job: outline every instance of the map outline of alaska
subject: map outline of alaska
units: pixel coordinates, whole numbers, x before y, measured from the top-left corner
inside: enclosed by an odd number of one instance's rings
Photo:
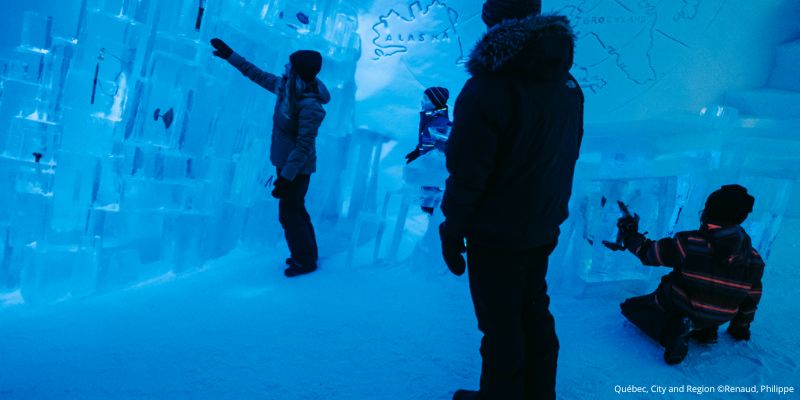
[[[408,5],[408,17],[404,16],[394,8],[390,9],[385,15],[380,15],[377,23],[373,24],[371,28],[375,35],[371,41],[375,47],[374,52],[375,56],[372,60],[378,60],[388,57],[409,52],[409,44],[436,43],[453,40],[458,49],[458,57],[455,64],[460,64],[466,62],[462,42],[457,30],[457,25],[460,15],[455,9],[447,5],[445,0],[433,0],[423,8],[422,0],[415,0]],[[415,35],[399,33],[394,36],[390,33],[385,33],[386,29],[391,29],[393,21],[412,24],[422,18],[429,17],[430,13],[435,12],[437,6],[447,13],[447,26],[442,32],[420,32]]]

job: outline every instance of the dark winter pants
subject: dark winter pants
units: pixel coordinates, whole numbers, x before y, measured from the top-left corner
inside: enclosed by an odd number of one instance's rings
[[[662,334],[669,320],[675,319],[677,315],[668,311],[656,301],[656,293],[651,293],[646,295],[630,298],[626,300],[620,306],[623,315],[632,323],[657,342],[662,343]]]
[[[479,327],[484,335],[481,343],[482,367],[480,390],[482,400],[555,399],[556,368],[559,345],[555,330],[553,317],[548,309],[550,301],[545,280],[548,264],[548,258],[555,245],[551,245],[529,250],[505,250],[481,247],[470,243],[467,251],[470,287]]]
[[[293,259],[303,265],[312,265],[316,263],[318,256],[317,244],[314,229],[305,206],[305,196],[308,190],[310,181],[310,175],[299,174],[288,186],[284,196],[279,201],[279,221],[283,228],[286,241]]]
[[[630,298],[620,305],[623,315],[646,334],[653,339],[663,345],[678,328],[680,321],[685,315],[685,314],[657,295],[658,289],[656,292],[641,296]],[[715,332],[718,326],[700,321],[694,321],[695,329],[713,329]]]

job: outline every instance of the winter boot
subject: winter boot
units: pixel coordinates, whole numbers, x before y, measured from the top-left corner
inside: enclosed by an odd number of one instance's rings
[[[300,275],[311,273],[317,269],[316,263],[312,263],[306,266],[301,264],[293,259],[290,258],[286,260],[289,267],[285,269],[284,273],[286,277],[294,277]]]
[[[287,266],[290,265],[294,264],[298,264],[300,263],[293,258],[290,257],[285,259],[285,263]]]
[[[665,362],[670,365],[675,365],[681,363],[685,358],[688,352],[688,343],[692,330],[692,322],[687,316],[682,318],[673,320],[672,323],[667,326],[662,343],[665,347],[664,358]]]
[[[466,390],[460,389],[455,392],[453,396],[453,400],[479,400],[480,398],[479,392],[477,391]]]

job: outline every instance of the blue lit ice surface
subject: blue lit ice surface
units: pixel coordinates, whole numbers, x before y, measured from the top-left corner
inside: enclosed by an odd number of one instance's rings
[[[321,75],[334,95],[319,143],[333,150],[320,156],[321,168],[329,168],[346,150],[346,134],[352,124],[355,61],[358,56],[355,10],[338,3],[300,19],[305,30],[292,29],[264,9],[254,14],[256,6],[229,2],[203,15],[198,28],[198,5],[193,1],[87,1],[75,26],[61,33],[53,30],[54,17],[29,12],[24,15],[22,42],[12,59],[3,60],[1,116],[4,184],[13,186],[1,196],[6,214],[0,220],[6,245],[2,274],[3,286],[20,288],[27,302],[52,301],[68,295],[80,296],[108,286],[125,285],[172,270],[193,268],[242,244],[271,243],[279,237],[273,219],[274,204],[262,186],[274,173],[267,163],[268,135],[273,98],[241,77],[209,52],[208,38],[220,34],[244,54],[267,70],[280,71],[292,48],[305,46],[320,49],[326,56],[326,69]],[[320,184],[315,187],[315,197],[340,198],[339,185]],[[64,11],[80,10],[76,3]],[[294,6],[312,9],[310,3]],[[271,41],[282,46],[262,46]]]
[[[402,173],[401,160],[417,132],[399,137],[392,127],[417,124],[407,119],[365,123],[357,113],[356,90],[373,82],[355,80],[360,46],[358,19],[374,21],[343,2],[209,1],[197,31],[198,1],[90,1],[74,26],[56,30],[58,19],[80,4],[22,17],[21,41],[11,57],[0,60],[0,327],[0,370],[0,398],[57,397],[70,387],[81,397],[102,396],[79,378],[65,373],[48,384],[24,364],[25,352],[43,341],[53,356],[87,364],[86,377],[109,367],[91,359],[140,335],[155,344],[143,358],[129,362],[130,382],[145,382],[148,360],[164,365],[157,352],[178,359],[183,348],[199,354],[178,369],[196,361],[210,376],[208,382],[231,378],[239,387],[227,390],[231,398],[247,397],[253,381],[276,389],[283,399],[305,398],[325,390],[332,398],[357,398],[367,390],[335,372],[366,362],[368,369],[396,374],[370,373],[367,381],[387,382],[385,387],[372,388],[372,399],[395,398],[411,379],[419,383],[417,395],[476,383],[474,325],[464,283],[443,275],[435,228],[442,215],[426,216],[418,210],[420,181]],[[587,325],[616,324],[611,329],[633,341],[642,339],[620,327],[615,305],[625,295],[650,290],[663,271],[639,267],[629,254],[608,252],[600,243],[615,237],[616,200],[628,203],[652,238],[695,227],[705,196],[721,184],[739,182],[757,196],[756,210],[745,225],[776,275],[767,277],[764,310],[755,334],[776,338],[765,357],[751,362],[771,365],[773,378],[784,378],[792,363],[771,355],[786,341],[779,322],[760,323],[796,308],[794,299],[779,304],[780,292],[798,276],[784,271],[788,244],[797,236],[798,202],[793,201],[799,142],[786,132],[797,131],[800,47],[797,42],[779,46],[766,88],[728,92],[724,100],[692,113],[659,119],[595,123],[589,90],[587,131],[574,187],[570,218],[565,224],[549,273],[563,346],[563,392],[583,387],[576,349],[587,327],[570,323],[574,297],[601,307]],[[273,98],[211,55],[207,39],[219,35],[265,70],[280,71],[291,50],[304,46],[321,50],[326,58],[322,78],[334,94],[318,143],[320,162],[308,200],[325,253],[319,276],[295,285],[278,279],[284,253],[275,202],[262,187],[274,173],[267,159]],[[263,341],[247,335],[254,330],[278,348],[262,351],[267,378],[243,372],[243,380],[214,370],[215,355],[201,341]],[[62,313],[91,327],[106,319],[122,318],[129,332],[100,327],[95,334],[76,328],[55,332],[25,318],[33,313]],[[375,90],[403,98],[373,97],[392,115],[415,115],[423,83]],[[297,383],[299,372],[309,368],[334,383],[325,388],[287,388],[281,381]],[[409,56],[397,67],[439,79],[449,75]],[[141,389],[153,397],[191,384],[188,372],[164,391],[163,380],[153,379]],[[340,336],[364,326],[369,328],[355,336],[380,355],[370,359]],[[108,393],[135,396],[135,387],[111,380],[98,384]],[[210,322],[198,325],[191,316],[207,312],[239,334],[223,331]],[[758,341],[754,349],[716,350],[723,362],[768,345]],[[639,354],[619,361],[649,369],[657,360]],[[233,366],[253,368],[241,347],[231,354]],[[318,370],[294,355],[307,354],[321,355]],[[120,317],[113,304],[130,304],[131,317]],[[598,363],[610,364],[617,355],[600,352]],[[451,337],[454,330],[467,333],[443,345],[438,338]],[[284,369],[267,360],[295,360]],[[299,315],[312,315],[315,322],[296,322]],[[423,343],[431,358],[416,356]],[[453,358],[453,365],[443,368],[438,360]],[[165,325],[187,334],[178,339]],[[164,311],[150,313],[152,300]],[[36,390],[18,382],[40,382]],[[293,336],[274,327],[291,326]],[[382,75],[402,74],[386,67]],[[326,356],[336,346],[347,350]],[[454,98],[460,85],[450,83]],[[688,368],[701,370],[703,360]],[[439,165],[435,181],[444,178]]]

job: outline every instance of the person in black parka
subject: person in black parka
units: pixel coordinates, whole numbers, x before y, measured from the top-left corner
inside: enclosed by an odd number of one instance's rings
[[[287,278],[311,272],[317,269],[318,251],[315,232],[305,205],[305,197],[309,187],[311,174],[316,171],[316,139],[319,128],[326,115],[323,106],[331,100],[330,93],[322,82],[316,78],[322,67],[322,55],[314,50],[302,50],[292,53],[283,75],[279,76],[262,70],[238,54],[222,40],[215,38],[210,43],[215,50],[212,54],[227,61],[249,79],[278,97],[272,117],[273,124],[270,151],[270,161],[276,167],[278,177],[275,181],[272,196],[279,199],[279,217],[291,255],[286,261],[288,268],[284,271]]]
[[[555,399],[556,368],[559,345],[551,313],[545,278],[549,256],[556,245],[560,225],[567,217],[574,172],[583,135],[583,95],[578,82],[568,73],[572,65],[575,38],[567,18],[560,15],[540,15],[541,3],[534,0],[488,0],[483,7],[483,19],[490,28],[472,51],[468,65],[470,77],[454,104],[454,124],[446,149],[448,177],[442,207],[446,220],[440,227],[443,255],[448,268],[457,275],[463,274],[467,265],[461,253],[467,252],[470,289],[480,330],[483,334],[481,353],[483,361],[479,392],[459,390],[454,399]]]
[[[627,299],[621,306],[622,314],[649,336],[665,347],[664,358],[667,363],[673,365],[683,361],[688,351],[688,341],[691,336],[704,344],[717,342],[717,331],[720,324],[729,323],[727,331],[735,340],[750,340],[750,327],[762,294],[762,280],[765,264],[758,252],[754,249],[750,238],[740,225],[752,210],[755,200],[743,186],[727,185],[714,192],[708,197],[701,218],[701,226],[699,230],[679,232],[673,237],[653,241],[638,232],[638,220],[630,215],[619,219],[618,226],[622,234],[625,248],[634,254],[646,265],[672,267],[672,271],[663,277],[655,292]]]

